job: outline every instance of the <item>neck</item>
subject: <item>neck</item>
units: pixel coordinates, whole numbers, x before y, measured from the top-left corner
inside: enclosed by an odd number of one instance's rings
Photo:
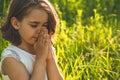
[[[26,51],[30,53],[31,54],[35,54],[34,48],[33,45],[24,45],[24,47],[21,43],[21,45],[17,46],[18,47],[21,49]]]

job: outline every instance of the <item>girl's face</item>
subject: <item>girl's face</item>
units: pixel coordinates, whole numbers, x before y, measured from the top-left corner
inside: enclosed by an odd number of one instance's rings
[[[20,45],[24,46],[29,45],[34,45],[34,44],[36,41],[38,37],[40,31],[42,27],[47,27],[48,23],[48,15],[45,11],[41,9],[42,10],[38,9],[35,9],[31,10],[31,12],[27,15],[25,16],[21,22],[19,22],[20,25],[18,30],[21,37],[21,41],[22,41]]]

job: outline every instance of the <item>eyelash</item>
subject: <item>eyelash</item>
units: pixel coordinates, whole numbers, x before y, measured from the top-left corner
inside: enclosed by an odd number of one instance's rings
[[[46,24],[43,24],[43,26],[48,27],[48,23],[44,23]]]
[[[31,27],[36,28],[38,25],[39,24],[31,24]],[[48,27],[48,23],[46,23],[41,26],[45,27]]]
[[[34,28],[36,28],[38,26],[36,25],[30,25]]]

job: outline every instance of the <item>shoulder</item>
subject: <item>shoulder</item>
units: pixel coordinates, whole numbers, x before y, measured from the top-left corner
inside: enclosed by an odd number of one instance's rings
[[[8,46],[7,48],[2,51],[0,65],[0,70],[3,71],[2,68],[3,66],[7,65],[7,66],[9,65],[5,63],[8,63],[13,62],[11,60],[11,59],[14,60],[19,61],[20,57],[19,59],[19,56],[14,50],[10,49],[12,46]],[[11,62],[9,62],[9,61],[10,61]]]
[[[8,75],[11,79],[15,78],[15,80],[19,80],[21,76],[22,79],[22,76],[27,76],[28,74],[28,73],[24,65],[20,60],[20,57],[17,51],[15,50],[14,49],[12,46],[8,46],[2,53],[1,62],[1,71],[3,75]]]
[[[12,57],[18,60],[19,58],[19,57],[18,53],[14,50],[13,46],[9,46],[4,50],[3,51],[1,56],[1,60],[5,60],[3,59],[7,57]]]
[[[1,67],[2,69],[2,71],[4,75],[8,75],[11,79],[16,78],[14,79],[18,80],[18,78],[19,78],[28,74],[28,73],[25,67],[22,63],[11,57],[6,57],[8,58],[5,58],[3,62]],[[8,66],[9,66],[9,67],[8,68]]]

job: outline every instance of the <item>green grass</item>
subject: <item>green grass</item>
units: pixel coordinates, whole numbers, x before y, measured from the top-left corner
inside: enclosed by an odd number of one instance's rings
[[[94,24],[92,24],[88,26],[83,26],[79,21],[78,24],[75,24],[71,27],[66,27],[66,23],[65,21],[61,21],[61,23],[59,26],[57,35],[55,37],[55,45],[58,61],[61,71],[65,78],[65,80],[118,80],[120,77],[120,49],[119,51],[120,45],[119,41],[120,39],[120,30],[116,29],[115,28],[115,27],[109,25],[109,26],[104,25],[101,23],[102,21],[103,20],[96,12],[96,16],[97,15],[95,19],[91,19],[91,22],[94,21]],[[101,22],[100,21],[101,19]]]
[[[79,24],[77,26],[76,24],[72,27],[66,27],[64,22],[61,22],[61,24],[56,37],[55,40],[56,40],[55,45],[58,61],[59,64],[62,72],[65,78],[65,80],[118,80],[120,77],[120,53],[120,45],[119,40],[120,34],[120,30],[116,30],[115,29],[116,33],[114,36],[113,28],[109,26],[110,27],[102,26],[104,25],[99,25],[99,23],[93,26],[94,25],[87,26],[83,26]]]
[[[120,79],[120,28],[117,24],[117,20],[116,19],[112,19],[105,22],[104,21],[104,17],[99,15],[96,11],[95,9],[94,12],[94,17],[92,17],[89,19],[90,24],[88,25],[82,25],[81,21],[82,21],[81,17],[82,13],[82,10],[78,10],[78,13],[76,17],[76,22],[72,25],[68,27],[67,24],[69,24],[65,21],[60,19],[60,23],[57,29],[56,35],[54,37],[55,41],[54,46],[56,49],[56,53],[60,70],[62,73],[65,79],[66,80],[116,80]],[[2,50],[6,48],[6,47],[9,43],[2,39],[0,35],[0,52],[1,54]],[[63,13],[59,12],[60,16],[62,16],[62,14]],[[1,77],[0,80],[2,80]]]
[[[79,21],[75,24],[72,25],[72,27],[67,27],[66,24],[67,24],[66,21],[60,21],[60,25],[58,26],[56,35],[55,36],[55,43],[54,45],[56,49],[56,52],[59,66],[62,73],[65,79],[66,80],[118,80],[120,77],[120,49],[120,37],[120,30],[113,28],[115,27],[110,26],[106,26],[102,24],[103,23],[97,21],[99,16],[98,15],[95,19],[91,19],[91,24],[93,20],[93,22],[95,23],[88,26],[83,26]],[[9,44],[1,38],[0,39],[0,52]],[[101,20],[100,18],[99,20]]]

